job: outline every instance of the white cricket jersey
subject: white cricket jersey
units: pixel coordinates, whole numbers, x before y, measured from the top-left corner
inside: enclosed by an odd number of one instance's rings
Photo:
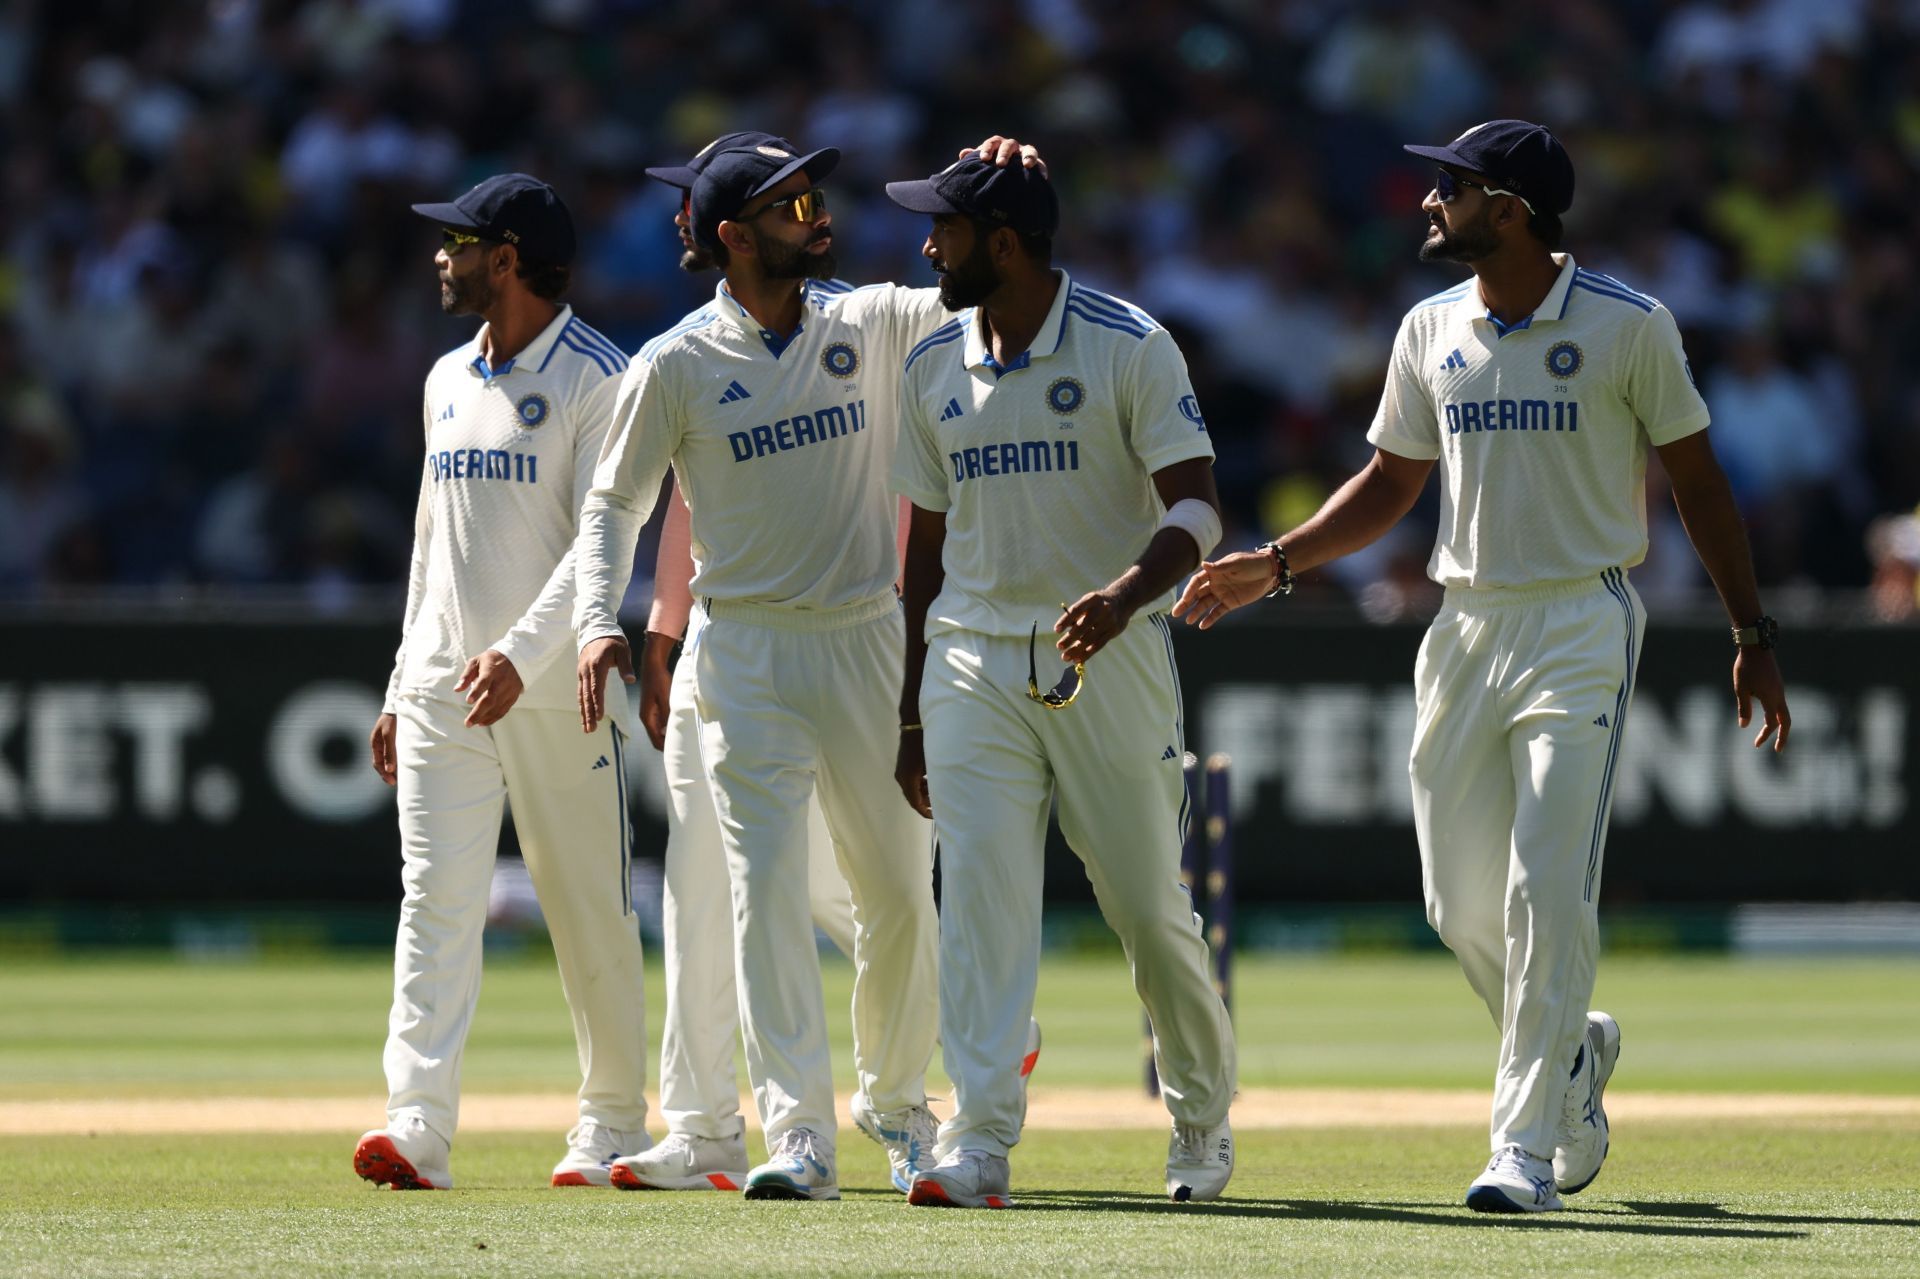
[[[805,610],[831,610],[888,592],[898,575],[897,506],[886,485],[897,438],[897,391],[905,354],[945,318],[936,290],[809,281],[804,286],[803,322],[786,340],[761,328],[721,282],[714,300],[643,346],[621,383],[614,421],[582,513],[577,628],[580,643],[618,634],[617,607],[628,580],[635,543],[671,463],[690,512],[695,597]]]
[[[1632,567],[1644,558],[1648,542],[1644,489],[1647,450],[1707,428],[1709,412],[1695,388],[1673,317],[1660,303],[1606,276],[1578,268],[1570,255],[1558,254],[1559,278],[1534,314],[1508,329],[1493,321],[1473,279],[1419,303],[1405,316],[1395,341],[1383,399],[1366,438],[1378,448],[1407,458],[1442,461],[1441,513],[1428,576],[1445,587],[1497,588],[1590,577],[1609,567]]]
[[[403,691],[456,700],[453,688],[469,659],[492,647],[509,657],[526,686],[518,707],[570,710],[578,701],[571,657],[574,574],[568,553],[575,539],[579,511],[605,438],[627,356],[564,308],[526,348],[495,370],[485,365],[484,326],[471,342],[439,358],[426,381],[423,409],[426,443],[403,636],[385,703],[389,713]]]
[[[1003,369],[992,359],[978,309],[963,313],[917,346],[908,357],[902,393],[902,442],[893,475],[894,488],[924,510],[947,512],[943,589],[927,613],[928,636],[959,628],[995,635],[1026,635],[1036,622],[1049,628],[1062,606],[1112,582],[1139,558],[1166,512],[1150,477],[1173,463],[1215,456],[1182,356],[1168,332],[1132,304],[1078,285],[1057,270],[1058,287],[1051,310],[1028,350]],[[1172,591],[1141,608],[1143,615],[1167,608]]]

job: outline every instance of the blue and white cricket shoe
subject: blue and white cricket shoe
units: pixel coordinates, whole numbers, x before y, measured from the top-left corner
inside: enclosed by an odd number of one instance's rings
[[[931,1110],[924,1104],[882,1113],[875,1110],[862,1092],[853,1097],[851,1107],[852,1119],[859,1130],[886,1150],[890,1166],[891,1183],[903,1194],[909,1193],[916,1174],[933,1165],[937,1131],[937,1124]]]
[[[748,1171],[744,1193],[745,1199],[838,1200],[840,1196],[834,1165],[834,1152],[831,1144],[819,1134],[804,1128],[793,1128],[779,1135],[773,1146],[770,1160]]]
[[[1557,1147],[1553,1162],[1555,1178],[1560,1194],[1575,1194],[1585,1189],[1596,1178],[1609,1151],[1610,1130],[1603,1106],[1603,1094],[1618,1059],[1622,1041],[1616,1020],[1604,1012],[1588,1013],[1585,1042],[1570,1080],[1557,1135]]]
[[[1466,1206],[1479,1212],[1514,1213],[1556,1211],[1565,1207],[1556,1190],[1552,1161],[1532,1155],[1516,1143],[1495,1151],[1483,1173],[1472,1182],[1466,1196]]]

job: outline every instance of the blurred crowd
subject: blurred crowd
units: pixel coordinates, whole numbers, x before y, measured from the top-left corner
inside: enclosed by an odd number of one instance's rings
[[[931,284],[917,253],[925,225],[884,201],[882,182],[932,172],[969,142],[1002,131],[1039,144],[1063,193],[1062,266],[1156,314],[1181,340],[1212,432],[1232,545],[1290,526],[1359,464],[1397,321],[1409,303],[1454,284],[1461,268],[1416,262],[1429,169],[1399,151],[1497,115],[1539,119],[1563,137],[1579,171],[1566,245],[1579,260],[1664,300],[1677,317],[1767,584],[1810,593],[1853,588],[1888,617],[1913,613],[1920,471],[1920,3],[1915,0],[1429,0],[1418,5],[1361,0],[700,0],[0,0],[0,601],[106,587],[270,586],[333,609],[403,585],[421,453],[420,386],[432,359],[472,331],[437,311],[434,229],[408,214],[410,200],[449,198],[489,173],[524,169],[554,182],[572,206],[584,245],[570,301],[629,350],[702,301],[715,280],[678,271],[674,193],[641,176],[732,128],[762,128],[846,153],[830,186],[844,277]],[[1432,515],[1429,511],[1312,585],[1383,618],[1420,605]],[[1655,475],[1649,493],[1655,547],[1637,581],[1649,596],[1687,597],[1704,583]]]

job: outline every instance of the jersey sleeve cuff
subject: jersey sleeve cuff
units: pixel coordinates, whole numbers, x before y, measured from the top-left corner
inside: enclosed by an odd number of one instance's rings
[[[1647,431],[1648,439],[1656,446],[1666,445],[1706,429],[1710,422],[1710,413],[1703,409],[1673,424],[1668,425],[1657,432],[1649,427]]]
[[[1377,448],[1411,460],[1431,461],[1439,459],[1440,450],[1430,443],[1412,439],[1385,430],[1376,426],[1369,430],[1366,437],[1368,442]]]
[[[935,512],[947,512],[951,505],[950,496],[943,490],[922,489],[917,486],[903,484],[895,482],[892,486],[894,492],[905,497],[916,506],[922,509]]]
[[[1208,439],[1203,435],[1197,435],[1194,441],[1164,448],[1141,457],[1141,463],[1150,474],[1181,462],[1198,459],[1215,460],[1216,455]]]

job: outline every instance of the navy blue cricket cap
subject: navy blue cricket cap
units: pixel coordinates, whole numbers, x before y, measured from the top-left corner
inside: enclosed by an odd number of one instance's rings
[[[686,165],[650,167],[644,170],[647,176],[663,183],[685,190],[690,190],[713,157],[726,150],[768,145],[798,154],[799,148],[789,141],[777,135],[756,131],[741,131],[722,135],[707,144]]]
[[[814,185],[829,175],[840,160],[840,151],[831,147],[804,154],[782,140],[767,142],[712,152],[691,188],[692,232],[697,243],[710,250],[718,245],[717,225],[738,215],[752,199],[775,187],[795,173],[804,171]]]
[[[571,264],[576,250],[576,236],[569,210],[551,186],[526,174],[512,173],[489,177],[450,203],[412,204],[413,212],[445,227],[468,230],[483,239],[515,245],[524,260],[542,265],[562,266]]]
[[[1568,153],[1556,137],[1544,126],[1521,120],[1503,119],[1474,126],[1445,147],[1405,145],[1406,152],[1490,178],[1495,186],[1514,192],[1532,205],[1535,212],[1559,215],[1571,206],[1575,184],[1574,168]]]
[[[1051,183],[1038,168],[1029,169],[1017,162],[1000,167],[982,158],[978,152],[972,152],[926,180],[886,183],[886,194],[897,205],[913,212],[928,214],[961,214],[995,226],[1006,226],[1022,234],[1052,235],[1059,226],[1059,201]]]

